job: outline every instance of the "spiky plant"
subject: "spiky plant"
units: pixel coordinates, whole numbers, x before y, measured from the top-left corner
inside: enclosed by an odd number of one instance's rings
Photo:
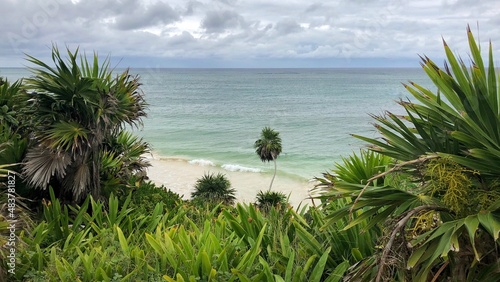
[[[379,243],[382,247],[376,256],[367,259],[351,272],[350,279],[356,280],[361,276],[373,281],[400,280],[423,281],[470,281],[499,280],[498,261],[500,257],[498,241],[500,233],[500,94],[498,77],[495,71],[492,44],[489,45],[489,64],[484,64],[480,51],[471,31],[467,28],[470,51],[470,67],[460,58],[456,58],[445,41],[444,48],[448,60],[442,69],[426,56],[422,57],[422,67],[437,88],[437,94],[413,82],[404,86],[418,102],[403,101],[399,103],[406,111],[405,115],[396,115],[389,112],[383,116],[375,116],[376,127],[382,138],[357,137],[371,144],[370,149],[395,159],[395,163],[387,170],[370,178],[366,184],[337,181],[330,184],[330,198],[347,198],[353,200],[346,208],[332,212],[328,225],[334,224],[341,217],[358,215],[347,228],[368,222],[367,226],[383,226],[385,231]],[[373,186],[371,182],[396,172],[403,172],[412,183],[409,187],[395,183]]]
[[[275,191],[259,191],[257,194],[256,199],[256,203],[255,203],[258,208],[263,211],[268,211],[273,207],[277,209],[284,210],[288,205],[288,198],[284,193]]]
[[[101,152],[101,172],[102,190],[105,195],[110,195],[111,193],[120,194],[122,191],[125,196],[130,192],[123,188],[128,187],[131,182],[134,187],[138,187],[146,177],[146,173],[145,169],[151,165],[144,155],[150,152],[149,144],[140,138],[127,131],[121,131],[117,136],[112,136],[105,142],[103,150]]]
[[[233,205],[236,199],[235,194],[236,190],[230,186],[231,184],[224,174],[220,173],[215,174],[213,173],[205,173],[204,176],[197,180],[194,188],[195,188],[191,195],[192,200],[204,202],[209,203],[219,203],[221,202],[225,204],[229,205]]]

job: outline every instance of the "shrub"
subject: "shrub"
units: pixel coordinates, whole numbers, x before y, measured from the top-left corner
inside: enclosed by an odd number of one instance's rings
[[[155,208],[157,203],[163,203],[163,206],[166,211],[170,211],[175,209],[182,203],[182,199],[180,195],[170,190],[163,186],[158,187],[152,181],[142,183],[142,184],[132,192],[132,197],[130,207],[142,211],[146,213],[151,213]],[[125,200],[126,196],[122,198]]]
[[[227,205],[233,205],[236,199],[235,194],[236,190],[233,188],[231,188],[231,184],[224,174],[220,173],[216,174],[207,173],[202,178],[198,179],[195,185],[195,191],[191,195],[192,200],[196,202],[200,201],[208,203],[219,203],[221,202]]]
[[[285,209],[288,205],[288,200],[287,196],[283,193],[282,192],[270,191],[262,192],[264,191],[259,191],[256,198],[256,203],[257,207],[263,211],[268,211],[273,207],[277,209]]]

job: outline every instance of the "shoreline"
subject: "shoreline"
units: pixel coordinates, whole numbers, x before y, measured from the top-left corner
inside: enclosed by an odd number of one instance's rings
[[[151,166],[146,169],[147,175],[151,181],[158,185],[163,185],[168,189],[178,194],[184,199],[190,199],[196,181],[206,173],[221,173],[225,175],[231,183],[231,186],[236,189],[235,197],[237,203],[254,203],[258,192],[267,190],[273,175],[258,171],[233,171],[219,167],[208,161],[198,160],[189,160],[177,157],[170,157],[160,156],[156,154],[148,154],[145,158],[150,162]],[[310,198],[310,191],[314,186],[314,182],[310,181],[295,179],[278,174],[275,179],[271,190],[282,192],[289,197],[289,204],[296,208],[314,204]]]

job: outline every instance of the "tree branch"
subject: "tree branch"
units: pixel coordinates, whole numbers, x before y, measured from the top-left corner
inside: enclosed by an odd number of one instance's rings
[[[431,205],[426,205],[424,206],[420,206],[406,212],[406,215],[402,219],[398,221],[394,227],[388,242],[385,246],[379,262],[379,268],[377,273],[376,282],[380,282],[384,269],[386,260],[391,249],[395,239],[397,235],[406,225],[409,220],[416,214],[420,212],[428,210],[443,211],[447,211],[449,210],[441,206]]]

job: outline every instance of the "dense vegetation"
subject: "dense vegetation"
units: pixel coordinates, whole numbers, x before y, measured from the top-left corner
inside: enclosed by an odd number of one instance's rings
[[[285,195],[274,191],[260,192],[254,205],[233,204],[234,192],[224,175],[206,175],[199,179],[192,201],[186,201],[164,187],[157,187],[146,179],[143,170],[148,165],[142,157],[149,149],[148,144],[124,129],[141,123],[146,107],[138,79],[125,72],[116,75],[108,68],[109,60],[100,65],[95,55],[92,62],[70,50],[65,61],[57,48],[53,49],[53,67],[32,57],[27,59],[35,65],[32,78],[15,82],[0,80],[0,178],[15,177],[16,206],[9,205],[10,182],[2,181],[0,205],[0,281],[500,281],[499,249],[500,215],[500,86],[493,59],[493,49],[490,43],[487,63],[483,62],[478,44],[468,28],[470,67],[444,43],[447,62],[442,68],[426,57],[422,57],[422,67],[437,88],[436,93],[412,82],[405,86],[416,102],[400,101],[406,115],[387,114],[373,117],[381,138],[354,136],[367,142],[369,147],[344,158],[333,170],[318,178],[319,205],[295,210],[287,205]],[[275,161],[281,150],[281,142],[276,131],[266,127],[255,146],[262,161]],[[15,273],[10,272],[11,236],[9,225],[16,219]],[[265,140],[276,140],[273,150],[266,150]]]

